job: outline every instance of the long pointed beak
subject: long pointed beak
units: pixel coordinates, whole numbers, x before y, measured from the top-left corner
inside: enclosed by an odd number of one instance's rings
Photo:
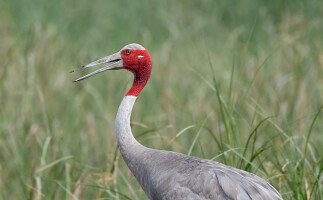
[[[90,63],[86,65],[81,66],[70,71],[70,73],[72,73],[79,70],[98,65],[108,63],[112,63],[102,68],[75,80],[72,82],[77,82],[85,79],[94,75],[105,71],[110,70],[122,69],[123,67],[123,62],[121,58],[121,56],[119,52],[116,53],[108,56],[107,56],[96,61]]]

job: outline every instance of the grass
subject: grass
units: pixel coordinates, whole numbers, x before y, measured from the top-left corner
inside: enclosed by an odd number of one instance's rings
[[[267,180],[282,194],[284,199],[323,199],[323,156],[321,148],[323,141],[322,101],[323,97],[323,29],[322,22],[323,4],[318,0],[300,1],[212,1],[208,0],[179,2],[169,1],[84,1],[29,1],[1,0],[0,8],[0,199],[148,199],[127,168],[116,147],[114,132],[114,118],[121,99],[131,84],[132,76],[124,71],[107,72],[77,84],[71,82],[88,71],[75,74],[67,73],[73,68],[114,52],[126,44],[133,42],[141,43],[150,51],[153,62],[152,77],[137,102],[132,115],[132,127],[136,137],[143,144],[153,148],[170,150],[218,161],[254,173]]]

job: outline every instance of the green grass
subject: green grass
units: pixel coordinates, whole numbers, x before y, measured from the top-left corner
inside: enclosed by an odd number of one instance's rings
[[[323,199],[323,159],[322,148],[323,118],[322,114],[323,96],[323,3],[317,0],[301,1],[255,1],[251,0],[241,1],[166,1],[152,2],[147,0],[137,1],[48,1],[34,0],[28,1],[0,0],[0,199],[148,199],[126,166],[116,147],[114,132],[114,118],[121,99],[131,84],[132,75],[125,71],[113,71],[104,73],[76,84],[71,81],[92,70],[69,75],[69,70],[119,50],[124,45],[134,42],[141,43],[150,51],[153,62],[152,77],[137,102],[132,115],[132,127],[136,137],[143,144],[153,148],[170,150],[214,160],[252,172],[269,181],[282,194],[284,199]]]

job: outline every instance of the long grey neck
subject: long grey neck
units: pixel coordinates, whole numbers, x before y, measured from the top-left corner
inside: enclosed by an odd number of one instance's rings
[[[130,120],[132,109],[137,98],[136,96],[125,96],[122,101],[120,106],[119,107],[116,118],[115,123],[116,138],[119,149],[125,161],[132,172],[137,171],[133,168],[138,161],[140,154],[141,151],[147,147],[142,146],[134,137],[131,130],[130,124]]]

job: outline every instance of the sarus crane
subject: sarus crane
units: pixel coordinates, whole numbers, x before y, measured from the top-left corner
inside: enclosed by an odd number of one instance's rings
[[[131,88],[124,97],[118,109],[115,121],[115,132],[118,147],[125,162],[141,186],[144,191],[151,200],[281,200],[282,198],[275,188],[266,181],[259,177],[251,173],[216,162],[175,152],[148,148],[140,144],[133,136],[130,125],[130,120],[132,109],[137,98],[149,79],[152,68],[152,62],[149,52],[141,45],[135,43],[126,45],[118,52],[88,64],[79,67],[71,71],[71,72],[102,64],[108,65],[74,81],[77,82],[94,75],[109,70],[115,70],[124,69],[134,73],[134,80]]]

